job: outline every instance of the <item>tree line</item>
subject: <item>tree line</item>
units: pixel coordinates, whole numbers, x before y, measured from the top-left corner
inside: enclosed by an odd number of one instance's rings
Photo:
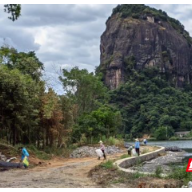
[[[51,87],[46,90],[46,82],[42,80],[42,72],[44,68],[43,63],[39,60],[34,52],[18,52],[16,49],[5,46],[0,48],[0,134],[0,138],[14,145],[19,143],[26,144],[32,144],[40,148],[56,146],[59,147],[71,142],[77,142],[84,137],[90,142],[94,140],[94,138],[99,139],[102,135],[106,135],[106,137],[114,136],[118,133],[116,128],[120,126],[121,115],[115,108],[110,106],[107,100],[107,90],[101,80],[101,76],[90,73],[86,69],[81,70],[76,67],[68,71],[63,68],[63,74],[60,78],[60,80],[63,84],[65,95],[57,95]]]

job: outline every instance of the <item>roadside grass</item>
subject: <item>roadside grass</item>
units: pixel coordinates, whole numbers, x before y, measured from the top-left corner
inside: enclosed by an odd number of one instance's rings
[[[114,161],[110,160],[107,161],[100,164],[100,165],[102,168],[109,169],[115,168],[115,166],[113,164]]]
[[[183,184],[186,184],[190,181],[192,181],[192,173],[190,172],[186,172],[187,164],[183,165],[185,166],[180,167],[176,166],[177,165],[172,166],[172,172],[166,177],[168,178],[181,180],[185,183]]]
[[[38,158],[44,160],[50,160],[51,158],[51,154],[49,154],[36,148],[34,145],[29,145],[25,146],[29,152],[30,155],[30,153],[33,154]]]
[[[131,156],[127,154],[124,154],[120,156],[120,159],[128,158],[131,157]]]
[[[149,176],[138,172],[132,173],[128,173],[121,171],[118,170],[115,172],[116,178],[111,181],[111,183],[115,184],[118,183],[126,183],[130,181],[130,182],[137,179],[144,177],[145,177]]]
[[[132,179],[138,179],[139,178],[149,176],[139,172],[134,172],[136,173],[132,173],[131,176]]]
[[[162,178],[161,173],[162,175],[163,171],[161,167],[162,166],[157,166],[157,168],[156,168],[154,176],[158,178]]]

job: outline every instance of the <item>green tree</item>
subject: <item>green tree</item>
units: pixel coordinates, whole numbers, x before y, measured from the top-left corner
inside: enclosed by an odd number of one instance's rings
[[[67,69],[63,69],[63,77],[60,77],[61,82],[62,81],[64,89],[68,96],[72,98],[74,103],[78,105],[78,114],[81,114],[85,112],[90,112],[95,109],[97,108],[99,100],[104,97],[104,95],[106,91],[106,89],[101,81],[101,77],[100,76],[96,76],[92,73],[90,73],[85,69],[80,70],[76,67],[72,69],[69,71],[65,70]]]
[[[58,147],[59,146],[62,144],[64,133],[64,127],[62,123],[63,119],[63,115],[60,101],[59,102],[59,98],[55,92],[50,88],[49,88],[48,92],[43,94],[41,97],[41,108],[40,112],[41,120],[41,125],[43,129],[42,140],[43,138],[43,147],[48,146],[52,147],[57,142]]]
[[[77,140],[80,139],[81,135],[83,134],[92,141],[92,138],[99,138],[104,135],[105,136],[108,138],[111,136],[116,136],[122,124],[121,114],[116,110],[112,108],[109,106],[102,106],[88,114],[84,114],[80,116],[78,120],[78,124],[73,131],[73,137],[77,139]]]
[[[36,56],[35,52],[31,51],[27,53],[23,52],[18,52],[16,49],[5,46],[2,46],[0,50],[0,60],[1,64],[7,65],[10,69],[19,69],[23,74],[27,74],[31,76],[34,80],[39,81],[42,74],[41,75],[41,71],[43,70],[43,63],[39,61],[39,60]]]
[[[168,127],[163,126],[165,127],[160,127],[156,130],[154,134],[156,139],[159,140],[166,140],[175,134],[174,133],[174,132],[172,128]]]
[[[135,69],[131,67],[128,72],[127,76],[127,80],[125,84],[120,86],[118,89],[109,92],[110,96],[110,104],[117,107],[121,112],[123,120],[123,126],[126,134],[130,134],[134,137],[138,137],[144,134],[152,134],[160,127],[168,127],[172,130],[176,131],[183,130],[191,130],[192,107],[191,102],[192,97],[192,93],[189,88],[187,90],[183,89],[183,90],[175,88],[169,81],[167,81],[165,76],[159,72],[158,68],[148,68],[135,72]]]
[[[11,19],[13,21],[17,20],[18,18],[21,14],[20,11],[21,13],[21,5],[19,4],[5,4],[4,7],[4,11],[12,15],[7,18]]]
[[[1,108],[0,113],[0,120],[2,127],[2,129],[6,130],[6,138],[14,145],[19,142],[23,143],[27,142],[29,143],[31,139],[30,136],[31,128],[37,126],[38,122],[38,99],[39,85],[28,75],[24,75],[17,69],[13,69],[11,70],[7,68],[7,66],[0,65],[0,104]]]

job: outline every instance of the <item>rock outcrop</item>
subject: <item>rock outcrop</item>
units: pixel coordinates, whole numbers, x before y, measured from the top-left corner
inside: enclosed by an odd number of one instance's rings
[[[192,181],[189,181],[187,186],[184,185],[180,188],[192,188]]]
[[[140,15],[139,18],[134,18],[130,16],[122,18],[121,13],[117,12],[110,17],[106,23],[106,31],[101,35],[100,53],[101,51],[99,69],[104,73],[104,80],[106,85],[111,89],[117,88],[120,84],[125,82],[126,71],[125,70],[127,64],[125,60],[133,56],[135,59],[135,68],[139,70],[148,67],[158,67],[161,73],[169,73],[176,87],[182,87],[184,82],[191,83],[192,81],[191,69],[192,65],[192,51],[190,38],[184,29],[179,31],[175,25],[165,20],[158,18],[158,19],[150,14]],[[172,21],[170,17],[166,16]],[[178,26],[181,26],[180,22]]]
[[[166,151],[178,152],[182,152],[182,149],[176,146],[172,146],[170,147],[166,147],[165,150]]]

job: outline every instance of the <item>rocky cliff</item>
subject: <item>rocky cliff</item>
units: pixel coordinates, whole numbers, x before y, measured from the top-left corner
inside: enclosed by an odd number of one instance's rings
[[[139,70],[148,67],[158,67],[159,71],[163,73],[167,73],[171,74],[171,78],[176,87],[182,87],[184,83],[191,83],[192,81],[191,69],[192,65],[192,47],[191,38],[179,21],[176,20],[167,16],[165,12],[155,10],[143,5],[118,5],[120,6],[113,10],[113,13],[106,23],[106,29],[101,38],[100,50],[101,52],[99,70],[103,72],[105,84],[111,89],[117,88],[120,84],[125,82],[126,70],[126,65],[130,65],[126,61],[134,57],[135,63],[133,67]],[[141,10],[137,11],[134,7],[138,8],[140,6]],[[123,12],[125,8],[129,12]]]

